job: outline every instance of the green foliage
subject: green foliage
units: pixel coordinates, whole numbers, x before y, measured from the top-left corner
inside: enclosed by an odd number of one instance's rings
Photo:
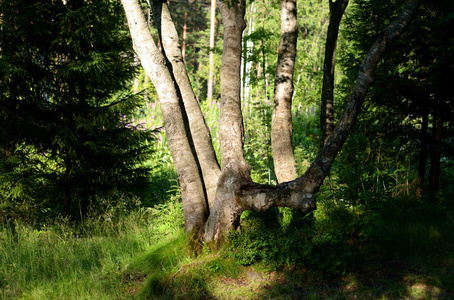
[[[451,122],[453,113],[452,90],[446,88],[445,80],[452,80],[452,65],[442,63],[443,67],[438,63],[445,60],[452,46],[454,35],[452,24],[453,5],[444,1],[434,1],[427,5],[422,5],[417,16],[404,33],[387,52],[375,71],[375,83],[368,95],[365,112],[360,116],[359,123],[343,150],[337,162],[339,170],[339,180],[349,185],[353,193],[365,196],[368,192],[398,195],[414,193],[417,171],[417,160],[422,159],[419,163],[426,165],[427,158],[418,156],[428,147],[434,153],[434,126],[439,105],[443,107],[442,115],[444,136],[441,147],[442,157],[442,172],[450,172],[452,156],[449,150],[452,138]],[[347,11],[341,43],[346,46],[340,47],[340,61],[346,76],[340,87],[346,92],[350,90],[357,73],[361,59],[377,36],[392,20],[405,1],[384,2],[379,0],[369,1],[353,2]],[[432,138],[428,139],[429,145],[422,143],[424,133],[421,126],[423,117],[428,117]],[[437,164],[432,156],[431,166]],[[360,30],[352,27],[359,25]]]
[[[309,241],[298,237],[297,235],[287,236],[275,230],[266,230],[264,226],[259,226],[255,223],[256,228],[247,228],[247,232],[239,233],[232,233],[229,239],[229,245],[224,254],[227,257],[233,257],[238,264],[246,266],[259,263],[261,267],[270,270],[274,270],[280,267],[289,266],[293,265],[297,263],[302,263],[303,257],[308,255],[312,250],[312,246]]]
[[[4,113],[0,118],[0,167],[2,192],[0,196],[1,218],[13,218],[31,214],[42,216],[51,207],[54,215],[63,212],[77,217],[81,211],[84,216],[97,197],[116,191],[131,192],[136,184],[142,184],[148,180],[150,169],[146,164],[152,151],[153,132],[143,125],[127,122],[125,117],[138,107],[140,99],[127,91],[129,83],[136,71],[132,63],[133,55],[126,26],[123,21],[123,10],[120,2],[102,1],[93,2],[83,1],[38,1],[22,1],[8,0],[1,3],[2,18],[0,34],[1,62],[0,107]]]
[[[242,232],[231,232],[228,245],[223,252],[224,257],[233,257],[238,264],[247,265],[257,264],[266,270],[273,270],[297,266],[305,266],[325,271],[332,274],[341,274],[346,272],[351,265],[352,261],[350,257],[353,253],[351,247],[348,243],[349,233],[345,229],[346,222],[340,211],[336,210],[339,224],[326,224],[328,218],[330,222],[334,219],[330,216],[325,219],[320,215],[314,216],[311,221],[307,216],[301,216],[295,212],[285,212],[291,215],[290,224],[278,223],[274,215],[274,227],[272,219],[250,213],[242,220]],[[321,210],[326,212],[330,209],[322,206]]]

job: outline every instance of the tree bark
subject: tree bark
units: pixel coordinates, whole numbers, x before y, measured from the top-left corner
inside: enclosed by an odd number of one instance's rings
[[[176,89],[171,75],[166,65],[165,59],[154,42],[150,33],[139,2],[134,0],[122,0],[133,42],[133,46],[141,61],[141,63],[146,73],[152,81],[156,89],[161,104],[161,108],[164,119],[166,133],[169,146],[180,181],[182,194],[186,230],[190,231],[204,225],[208,211],[202,179],[187,136],[183,119],[183,113],[181,109]]]
[[[214,82],[213,78],[214,72],[214,55],[213,50],[214,46],[215,28],[215,24],[216,0],[211,0],[211,4],[210,25],[210,40],[209,45],[210,49],[209,56],[209,70],[207,84],[207,100],[211,103],[213,96],[213,88]]]
[[[241,84],[240,76],[242,43],[242,33],[245,27],[244,15],[245,11],[244,2],[240,0],[236,4],[232,1],[217,1],[221,13],[224,30],[224,40],[221,71],[221,100],[219,133],[222,170],[214,204],[205,227],[205,241],[217,240],[221,238],[223,234],[227,234],[229,230],[234,229],[238,224],[240,216],[243,210],[236,198],[236,194],[240,189],[242,185],[252,183],[250,176],[250,167],[245,160],[243,151],[244,137],[244,131],[241,104],[240,90]]]
[[[336,47],[338,38],[339,26],[343,15],[349,1],[347,0],[338,0],[334,2],[331,0],[329,1],[330,17],[325,48],[324,68],[324,72],[321,101],[320,113],[321,147],[325,144],[326,140],[331,134],[334,129],[334,75],[335,67]]]
[[[203,182],[207,195],[207,199],[210,208],[214,201],[220,170],[217,160],[214,148],[211,141],[211,136],[205,121],[203,114],[197,101],[188,76],[181,51],[177,32],[169,11],[167,3],[157,0],[151,2],[154,17],[162,43],[165,57],[170,63],[169,69],[173,78],[172,82],[175,82],[175,86],[178,95],[180,95],[184,104],[182,111],[184,119],[189,122],[189,127],[186,133],[190,143],[194,146],[194,156],[201,170]]]
[[[422,117],[421,130],[420,142],[421,142],[420,148],[418,169],[417,182],[416,195],[419,201],[423,196],[424,181],[425,175],[427,154],[428,138],[427,129],[428,131],[428,117],[427,112],[424,112]]]
[[[292,134],[293,130],[291,108],[292,110],[293,84],[293,79],[298,31],[297,18],[296,0],[281,0],[281,36],[278,51],[278,58],[274,88],[275,90],[273,116],[272,114],[271,142],[276,176],[279,183],[285,182],[293,180],[297,177],[297,171],[293,148]]]
[[[430,201],[435,202],[438,198],[438,197],[440,170],[441,148],[443,128],[443,104],[444,103],[440,102],[435,105],[433,117],[432,138],[430,157],[431,162],[429,174],[430,196]]]

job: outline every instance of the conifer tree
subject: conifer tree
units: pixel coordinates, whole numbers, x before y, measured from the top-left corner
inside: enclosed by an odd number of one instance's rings
[[[130,46],[120,4],[112,1],[85,1],[79,0],[57,1],[6,0],[0,3],[1,18],[0,25],[0,105],[2,113],[0,121],[0,142],[2,166],[0,184],[7,188],[0,195],[0,202],[4,207],[22,203],[27,197],[36,204],[45,203],[69,215],[76,210],[86,214],[96,195],[114,190],[128,190],[135,181],[146,177],[148,170],[144,164],[150,153],[151,132],[143,125],[135,123],[130,116],[139,103],[139,98],[131,94],[125,87],[129,86],[136,71],[133,65],[133,53]],[[37,194],[30,197],[29,190],[52,191],[53,195]]]

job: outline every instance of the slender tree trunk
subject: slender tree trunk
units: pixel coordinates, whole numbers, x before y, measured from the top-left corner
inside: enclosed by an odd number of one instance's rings
[[[281,0],[281,36],[278,51],[278,58],[274,89],[275,89],[274,102],[274,108],[272,117],[271,142],[276,176],[279,183],[294,180],[297,176],[297,170],[293,150],[292,134],[293,130],[291,108],[292,110],[293,84],[293,79],[298,31],[297,20],[296,0]]]
[[[423,195],[424,181],[426,166],[427,152],[428,140],[428,136],[427,132],[428,128],[428,117],[427,112],[424,112],[422,117],[421,130],[420,142],[421,142],[420,148],[418,169],[417,182],[416,195],[419,200],[421,200]]]
[[[69,216],[71,212],[71,206],[72,202],[71,193],[71,186],[70,177],[71,163],[70,159],[68,157],[67,158],[68,154],[67,152],[65,159],[65,171],[63,180],[64,190],[64,216]]]
[[[140,59],[146,73],[152,81],[156,89],[161,104],[161,108],[164,119],[166,133],[170,150],[174,161],[175,167],[179,175],[182,194],[186,230],[190,231],[204,225],[208,212],[206,197],[202,180],[197,163],[194,157],[188,138],[178,95],[175,87],[173,78],[166,65],[166,61],[153,40],[150,33],[139,2],[132,0],[121,0],[128,20],[128,25],[130,30],[134,48]]]
[[[213,88],[214,82],[213,78],[214,74],[214,52],[213,54],[215,31],[215,24],[216,18],[215,20],[216,8],[216,0],[211,0],[211,4],[210,25],[210,40],[209,45],[210,49],[209,56],[209,70],[207,84],[207,100],[211,103],[213,96]]]
[[[339,26],[344,12],[348,4],[349,0],[338,0],[334,2],[329,0],[330,16],[325,49],[324,72],[320,111],[321,137],[321,146],[323,146],[327,139],[331,134],[334,129],[334,75],[335,67],[336,47],[338,38]]]
[[[188,77],[185,64],[183,60],[177,32],[171,17],[167,4],[159,0],[154,0],[152,8],[154,17],[156,22],[166,57],[170,64],[169,69],[174,80],[177,95],[181,97],[183,101],[182,111],[184,119],[189,122],[186,133],[190,143],[193,147],[194,156],[199,167],[201,169],[203,182],[207,195],[207,200],[210,206],[214,201],[218,179],[220,175],[220,169],[217,160],[214,148],[211,141],[211,137],[202,112],[196,98]]]
[[[434,202],[436,201],[438,197],[440,170],[441,148],[443,128],[443,103],[439,101],[436,105],[434,109],[433,121],[432,136],[432,141],[431,145],[430,158],[431,162],[429,174],[430,194],[430,200]]]
[[[183,37],[182,35],[182,57],[184,61],[185,59],[186,46],[187,30],[187,11],[185,11],[184,16]]]

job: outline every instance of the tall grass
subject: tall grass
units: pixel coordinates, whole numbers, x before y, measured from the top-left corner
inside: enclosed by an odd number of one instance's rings
[[[16,222],[0,229],[0,299],[24,298],[29,299],[117,299],[130,298],[136,289],[137,282],[124,277],[124,271],[137,255],[146,252],[181,232],[183,223],[182,206],[178,201],[171,201],[156,208],[142,208],[126,213],[116,207],[112,207],[96,218],[91,219],[82,224],[75,225],[63,219],[57,221],[53,224],[43,226],[39,229],[20,222]]]

